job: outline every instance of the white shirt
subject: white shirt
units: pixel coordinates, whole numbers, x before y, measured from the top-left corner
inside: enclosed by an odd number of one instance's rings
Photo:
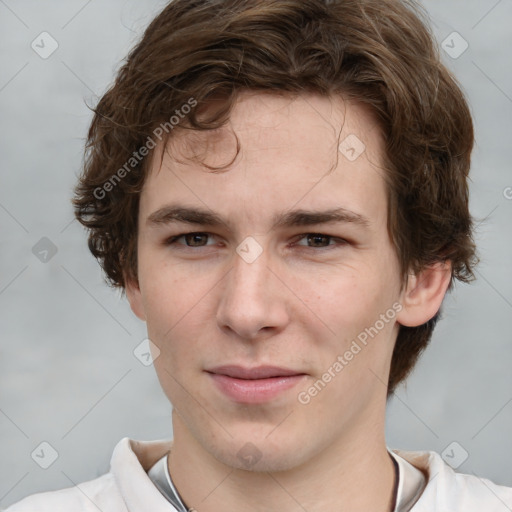
[[[123,438],[116,446],[112,455],[110,471],[98,478],[61,490],[34,494],[9,507],[5,512],[49,512],[62,511],[79,512],[128,512],[172,512],[176,510],[166,499],[148,477],[147,472],[172,446],[172,440],[140,441]],[[486,479],[471,475],[456,473],[436,452],[409,452],[393,449],[392,454],[400,466],[400,477],[397,507],[401,501],[403,506],[408,500],[417,501],[413,504],[410,512],[512,512],[512,488],[499,486]],[[419,498],[414,496],[414,490],[418,486],[412,483],[411,475],[418,475],[417,469],[426,476],[426,484]]]

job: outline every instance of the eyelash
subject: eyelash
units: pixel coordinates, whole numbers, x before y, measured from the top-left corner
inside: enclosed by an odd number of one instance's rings
[[[322,233],[311,232],[295,236],[296,242],[300,241],[307,237],[318,237],[327,238],[331,242],[338,242],[334,244],[329,243],[327,246],[321,246],[317,247],[304,245],[305,246],[298,246],[307,249],[321,249],[325,250],[339,246],[347,245],[349,242],[344,239]],[[167,246],[176,245],[178,240],[187,236],[200,235],[212,236],[212,233],[202,232],[187,232],[176,235],[169,238],[163,243]],[[207,245],[191,246],[186,244],[177,244],[189,249],[209,247]]]

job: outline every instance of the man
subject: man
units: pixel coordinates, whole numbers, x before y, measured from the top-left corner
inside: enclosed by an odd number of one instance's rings
[[[429,33],[411,5],[395,0],[217,0],[205,1],[175,0],[153,21],[97,107],[88,137],[88,156],[74,202],[78,219],[90,230],[89,247],[101,263],[110,283],[125,290],[133,312],[146,323],[157,376],[173,407],[173,441],[138,442],[124,438],[113,452],[111,473],[73,488],[31,496],[10,508],[9,512],[58,510],[151,511],[384,511],[511,511],[512,490],[473,476],[457,474],[434,452],[388,451],[384,434],[386,398],[408,374],[430,338],[445,294],[455,280],[470,281],[475,260],[467,183],[473,139],[472,119],[461,91],[440,62]]]

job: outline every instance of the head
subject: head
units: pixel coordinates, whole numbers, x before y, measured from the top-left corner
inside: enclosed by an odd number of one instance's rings
[[[74,201],[78,220],[89,229],[89,248],[100,262],[110,283],[125,290],[135,313],[147,322],[149,336],[161,352],[154,364],[161,383],[193,437],[224,461],[244,439],[262,439],[277,453],[304,442],[313,422],[327,432],[321,444],[313,444],[311,456],[381,405],[410,372],[431,338],[445,292],[458,280],[469,282],[476,259],[468,203],[468,175],[474,136],[470,112],[459,86],[444,66],[417,7],[398,0],[204,1],[174,0],[155,18],[120,70],[112,87],[98,102],[88,136],[87,156]],[[298,399],[291,405],[286,394],[260,404],[225,398],[213,370],[220,365],[242,363],[249,366],[282,365],[303,375],[294,386]],[[282,437],[268,433],[286,414],[294,411]],[[214,422],[204,404],[212,404],[221,421]],[[308,457],[307,449],[295,457]],[[284,465],[301,462],[291,458]]]

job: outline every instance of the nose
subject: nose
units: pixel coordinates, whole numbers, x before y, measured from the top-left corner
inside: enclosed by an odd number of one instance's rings
[[[283,330],[289,322],[289,311],[287,305],[286,287],[276,276],[277,272],[273,269],[269,268],[270,258],[267,251],[263,252],[255,261],[248,262],[236,253],[233,266],[223,280],[223,287],[217,310],[217,322],[221,330],[237,334],[239,338],[246,340],[253,340],[275,334]]]

